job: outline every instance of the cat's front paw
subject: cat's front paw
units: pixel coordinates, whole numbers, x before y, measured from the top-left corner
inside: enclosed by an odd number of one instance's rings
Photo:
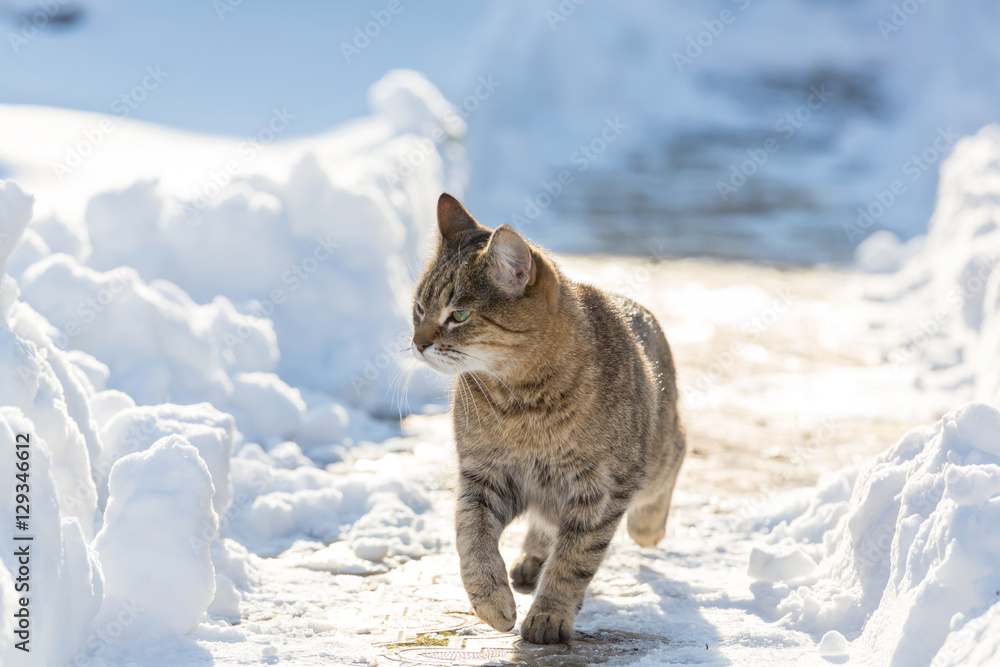
[[[574,618],[570,613],[550,612],[542,612],[532,609],[528,614],[521,627],[521,635],[524,640],[537,644],[551,644],[566,643],[571,639],[573,632]]]
[[[516,607],[512,592],[507,585],[493,587],[486,591],[469,591],[470,600],[477,616],[482,620],[498,631],[507,632],[513,629],[516,618]]]

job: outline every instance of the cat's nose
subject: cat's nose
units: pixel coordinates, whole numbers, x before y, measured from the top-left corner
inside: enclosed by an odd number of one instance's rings
[[[414,336],[412,341],[414,345],[415,345],[419,352],[423,352],[434,343],[430,340],[421,336]]]

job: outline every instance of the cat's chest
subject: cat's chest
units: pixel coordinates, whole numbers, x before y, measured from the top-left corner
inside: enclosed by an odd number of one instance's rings
[[[455,396],[454,424],[457,432],[466,432],[474,440],[502,439],[512,446],[547,447],[551,444],[556,446],[577,435],[587,422],[593,410],[592,398],[583,386],[560,382],[531,391],[515,392],[504,386],[466,385]]]
[[[512,458],[524,465],[534,465],[534,461],[541,461],[539,469],[542,475],[573,448],[584,444],[577,425],[572,419],[550,413],[538,414],[521,413],[508,416],[489,413],[480,419],[467,419],[460,413],[456,413],[454,420],[455,433],[460,452],[464,449],[470,453],[496,460],[508,460]],[[473,410],[473,418],[478,416]]]
[[[609,489],[612,483],[609,467],[600,462],[586,461],[580,458],[573,457],[556,461],[546,459],[527,461],[514,470],[514,475],[519,475],[519,483],[525,507],[533,510],[544,516],[557,521],[570,499],[581,497],[599,496]]]
[[[553,497],[557,499],[564,496],[582,483],[588,483],[596,477],[601,477],[604,465],[590,457],[584,456],[584,452],[572,447],[564,447],[557,451],[536,450],[519,455],[513,454],[507,458],[506,465],[512,477],[517,480],[524,493],[529,497],[542,498]]]

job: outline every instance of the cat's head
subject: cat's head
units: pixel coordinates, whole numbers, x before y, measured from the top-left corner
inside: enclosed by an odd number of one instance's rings
[[[479,224],[453,196],[442,193],[437,208],[439,240],[435,257],[431,259],[415,290],[412,316],[414,329],[411,348],[416,358],[427,363],[434,370],[446,375],[483,371],[500,376],[505,375],[536,348],[554,313],[558,297],[558,273],[546,257],[506,224],[492,230]]]

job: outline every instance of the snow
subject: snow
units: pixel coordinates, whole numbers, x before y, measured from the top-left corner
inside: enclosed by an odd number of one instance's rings
[[[241,141],[193,135],[126,120],[116,120],[115,141],[104,144],[64,179],[52,173],[51,162],[59,157],[56,137],[71,137],[102,121],[93,113],[6,106],[7,121],[21,129],[2,157],[44,204],[35,217],[61,221],[42,226],[12,274],[21,282],[23,295],[56,329],[61,346],[89,352],[112,368],[112,385],[144,403],[207,400],[234,412],[252,438],[266,435],[253,430],[250,400],[295,401],[293,387],[313,389],[315,399],[297,407],[280,438],[316,432],[306,413],[329,422],[331,395],[347,396],[351,403],[389,413],[398,409],[386,395],[392,380],[386,367],[403,352],[409,317],[408,285],[431,240],[434,192],[461,189],[465,164],[459,149],[438,150],[454,127],[454,112],[428,82],[413,71],[395,71],[373,87],[373,104],[388,107],[343,129],[312,139],[284,142],[273,128],[292,121],[279,109],[259,133],[269,136]],[[382,99],[398,88],[422,133],[399,126],[399,107]],[[415,378],[413,395],[439,395],[440,389]],[[149,355],[149,339],[169,341],[161,355]],[[57,242],[67,228],[81,240],[74,244]],[[277,372],[283,383],[256,374]],[[151,153],[162,157],[154,165],[143,157]]]
[[[31,533],[35,539],[30,542],[31,593],[29,608],[32,661],[19,664],[59,665],[71,661],[81,649],[90,631],[90,623],[102,603],[104,582],[98,558],[91,546],[92,514],[86,524],[60,505],[69,503],[68,493],[75,488],[73,484],[56,476],[56,446],[70,444],[55,442],[52,448],[40,434],[35,423],[16,407],[2,407],[0,411],[0,444],[5,452],[14,452],[16,434],[30,434]],[[0,602],[5,614],[1,625],[0,656],[14,665],[15,643],[26,639],[30,635],[16,635],[14,631],[24,631],[19,618],[14,618],[15,605],[24,596],[23,579],[15,584],[15,578],[21,577],[19,557],[13,553],[25,543],[12,541],[14,536],[24,534],[16,531],[11,519],[0,528],[0,537],[6,546],[0,565]],[[0,510],[6,518],[15,516],[15,495],[6,492],[0,502]],[[5,479],[15,480],[15,457],[8,454],[0,465]],[[76,502],[84,504],[93,485],[86,485],[89,477],[79,478],[82,491]]]
[[[823,635],[818,647],[819,654],[824,657],[840,657],[849,655],[849,645],[847,641],[841,633],[835,630],[831,630]]]
[[[1000,410],[983,403],[971,403],[951,411],[932,427],[918,427],[859,470],[823,484],[841,491],[840,499],[828,497],[770,528],[771,539],[777,544],[795,545],[797,557],[776,558],[755,568],[755,553],[751,555],[751,576],[761,583],[754,591],[764,605],[776,599],[775,610],[787,625],[815,633],[836,631],[868,646],[877,664],[896,665],[924,664],[934,661],[949,635],[1000,602],[1000,575],[994,567],[1000,555],[1000,537],[990,529],[1000,517]],[[816,569],[803,567],[807,560]]]
[[[309,559],[312,567],[365,573],[430,553],[438,539],[423,532],[427,498],[408,480],[358,483],[318,469],[299,446],[328,461],[338,460],[357,434],[383,440],[395,430],[334,399],[331,389],[353,404],[392,404],[375,389],[389,387],[378,338],[406,328],[407,253],[426,242],[432,192],[443,190],[445,163],[434,146],[413,165],[405,162],[420,138],[401,126],[396,98],[408,100],[408,117],[429,134],[448,110],[436,89],[414,72],[395,72],[372,93],[389,115],[370,118],[367,143],[326,140],[336,159],[322,156],[323,141],[287,149],[290,169],[282,183],[251,176],[193,225],[161,212],[182,202],[156,185],[170,180],[167,165],[154,181],[132,172],[127,151],[113,169],[78,172],[76,214],[33,215],[36,200],[11,181],[0,181],[0,313],[0,365],[7,380],[0,387],[4,451],[12,451],[15,433],[31,434],[31,527],[43,553],[33,556],[31,664],[63,664],[74,659],[95,660],[118,644],[184,635],[211,618],[236,623],[246,591],[255,581],[251,549],[274,557],[304,538],[335,544],[328,555]],[[122,134],[132,132],[157,150],[177,140],[192,148],[200,140],[123,122]],[[355,392],[348,376],[362,341],[380,372]],[[16,558],[5,551],[0,576],[5,610],[15,598]],[[5,663],[19,664],[11,618],[5,614],[2,644]],[[42,201],[64,206],[55,178],[34,187]],[[305,319],[309,326],[282,355],[277,340]],[[87,114],[52,111],[64,129],[87,124]],[[253,253],[216,245],[257,233]],[[272,285],[271,319],[253,295]],[[370,323],[370,337],[357,337],[343,322]],[[104,190],[109,174],[133,179],[121,189]],[[373,295],[393,305],[357,315]],[[385,174],[409,164],[408,176],[389,186]],[[302,372],[279,367],[279,360],[299,357]],[[263,275],[260,285],[231,280],[234,275]],[[194,300],[182,285],[202,290],[205,302]],[[342,246],[348,251],[337,263],[324,261]],[[199,158],[193,148],[175,174]],[[6,516],[15,514],[11,496],[3,500]],[[334,355],[301,346],[309,339]],[[296,278],[281,291],[282,271]],[[3,467],[11,478],[14,460],[7,456]],[[374,263],[388,269],[361,272]],[[327,355],[326,371],[314,361]],[[291,261],[304,248],[306,260]],[[299,381],[290,386],[278,373]]]
[[[851,17],[833,8],[803,31],[804,4],[790,0],[752,8],[678,77],[671,52],[714,14],[692,9],[579,5],[563,22],[524,2],[486,3],[453,19],[483,23],[460,38],[482,45],[442,91],[415,70],[386,68],[364,79],[388,38],[361,55],[355,77],[368,83],[367,113],[318,135],[300,111],[271,103],[239,138],[205,133],[188,114],[172,116],[181,131],[136,119],[174,113],[152,104],[131,118],[40,106],[0,106],[0,280],[0,451],[11,452],[18,433],[31,433],[32,654],[15,650],[17,557],[0,550],[0,661],[4,664],[392,664],[425,658],[542,661],[560,649],[529,648],[476,622],[458,578],[452,520],[455,465],[440,381],[407,367],[410,288],[434,237],[434,201],[443,189],[472,197],[484,222],[510,221],[526,194],[548,191],[554,201],[521,229],[558,249],[642,251],[653,258],[560,257],[568,272],[635,297],[655,310],[677,351],[686,424],[694,437],[665,542],[645,550],[618,535],[580,613],[573,655],[585,663],[828,664],[990,664],[1000,653],[1000,536],[1000,298],[1000,126],[989,126],[936,152],[941,168],[936,207],[922,239],[933,174],[921,175],[855,252],[857,273],[664,260],[698,240],[610,240],[570,221],[616,214],[596,204],[655,195],[652,209],[669,217],[698,209],[693,171],[657,163],[651,155],[691,153],[684,137],[705,136],[700,152],[725,173],[737,147],[801,103],[799,92],[830,79],[835,100],[862,86],[857,98],[802,128],[802,140],[826,142],[832,148],[807,169],[777,156],[740,198],[829,182],[815,218],[781,209],[764,240],[751,217],[733,223],[743,253],[774,259],[803,256],[802,223],[842,236],[838,207],[888,187],[920,137],[976,130],[996,106],[989,39],[968,39],[952,79],[937,71],[918,87],[913,80],[963,27],[992,36],[996,15],[925,5],[889,47],[854,30],[885,10],[864,2]],[[617,127],[600,159],[588,160],[561,195],[551,195],[553,175],[573,161],[577,146]],[[871,66],[897,94],[866,106],[862,72]],[[318,92],[357,114],[364,96],[317,84]],[[761,78],[790,48],[805,56],[779,81]],[[739,60],[753,32],[781,34],[783,40]],[[501,551],[511,562],[525,528],[518,522],[504,535]],[[524,26],[515,57],[502,47],[510,26]],[[650,189],[645,172],[676,175],[665,190]],[[601,65],[605,52],[625,63],[658,63],[615,70]],[[395,22],[400,37],[423,24],[414,5],[412,23]],[[428,412],[399,425],[388,419],[412,408]],[[232,20],[258,20],[260,10],[247,5]],[[3,521],[0,542],[12,544],[16,527]],[[10,481],[16,459],[3,456],[0,473]],[[0,515],[14,515],[14,498],[0,497]],[[640,193],[612,177],[618,171],[640,183]],[[100,132],[88,155],[67,155]],[[517,595],[519,619],[531,599]]]
[[[113,617],[126,603],[135,609],[142,622],[130,626],[130,631],[157,632],[150,625],[161,625],[169,632],[185,634],[194,628],[212,600],[215,592],[215,577],[209,546],[218,529],[218,515],[212,506],[216,492],[210,472],[198,450],[182,435],[173,435],[159,439],[150,449],[122,456],[115,463],[109,479],[110,497],[104,516],[104,525],[93,544],[105,573],[105,595],[101,610],[94,621],[99,625]],[[207,531],[210,540],[201,539]]]
[[[957,143],[954,156],[942,166],[938,203],[931,219],[923,250],[903,264],[892,287],[872,295],[883,300],[900,302],[905,317],[902,340],[896,339],[886,353],[896,367],[917,366],[922,368],[925,386],[959,386],[965,398],[1000,403],[1000,270],[1000,162],[1000,126],[991,125]]]
[[[774,553],[758,547],[752,550],[749,558],[748,575],[758,581],[763,581],[773,583],[798,580],[808,576],[815,570],[816,564],[808,554],[797,547],[785,553]]]
[[[233,418],[205,403],[191,405],[162,404],[157,406],[130,406],[115,414],[103,427],[100,433],[104,446],[100,456],[93,464],[102,506],[106,504],[109,492],[110,478],[117,462],[127,455],[148,451],[164,438],[174,435],[184,438],[186,444],[195,448],[210,474],[213,486],[212,503],[217,514],[222,515],[229,506],[232,494],[230,468],[230,459],[235,438]]]

